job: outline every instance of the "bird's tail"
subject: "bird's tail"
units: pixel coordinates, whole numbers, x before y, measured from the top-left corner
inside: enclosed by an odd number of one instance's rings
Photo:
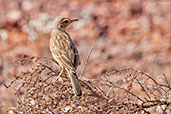
[[[80,89],[79,81],[77,77],[76,72],[74,72],[70,71],[69,74],[69,75],[73,89],[75,93],[77,96],[81,96],[82,94],[81,87]]]

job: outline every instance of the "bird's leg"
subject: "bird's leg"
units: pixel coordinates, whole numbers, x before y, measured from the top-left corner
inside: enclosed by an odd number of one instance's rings
[[[58,75],[59,78],[64,72],[65,68],[63,66],[59,74]]]
[[[64,73],[65,68],[63,66],[60,72],[57,77],[56,76],[55,82],[57,82],[59,77],[62,76],[63,72]]]

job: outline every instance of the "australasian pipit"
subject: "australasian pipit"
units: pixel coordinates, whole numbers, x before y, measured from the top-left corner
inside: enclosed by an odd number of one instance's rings
[[[59,75],[63,74],[64,70],[66,70],[69,76],[74,92],[77,96],[81,96],[82,94],[81,89],[79,85],[79,80],[78,80],[76,72],[77,66],[81,64],[77,48],[76,47],[70,36],[66,31],[65,28],[70,24],[73,22],[78,21],[78,19],[72,19],[63,17],[63,18],[56,19],[55,25],[53,30],[52,31],[50,41],[50,50],[54,59],[57,61],[62,68],[62,69]]]

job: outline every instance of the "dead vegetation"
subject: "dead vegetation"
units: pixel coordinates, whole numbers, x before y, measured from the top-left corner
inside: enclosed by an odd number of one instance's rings
[[[81,113],[96,114],[134,114],[132,113],[139,114],[169,114],[171,111],[170,104],[171,106],[170,94],[171,96],[171,88],[165,75],[163,73],[163,81],[166,83],[159,83],[153,78],[149,75],[139,70],[131,68],[124,68],[116,69],[112,71],[106,73],[105,75],[95,79],[88,79],[83,76],[80,79],[81,87],[83,91],[83,95],[80,97],[75,96],[72,89],[70,82],[66,74],[60,77],[57,77],[60,69],[56,67],[57,63],[53,59],[49,58],[39,57],[25,57],[15,62],[21,65],[28,65],[30,69],[26,72],[22,72],[20,75],[16,75],[14,80],[10,84],[5,86],[8,88],[16,85],[16,83],[20,85],[16,91],[16,94],[18,98],[15,109],[14,107],[8,110],[9,114],[58,114],[64,113],[73,114]],[[58,78],[58,82],[54,82],[54,78]],[[116,76],[118,80],[114,80]]]

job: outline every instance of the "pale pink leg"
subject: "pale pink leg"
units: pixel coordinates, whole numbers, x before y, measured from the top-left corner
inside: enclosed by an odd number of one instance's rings
[[[65,68],[63,66],[60,72],[55,80],[55,82],[57,82],[59,77],[64,73]]]
[[[59,78],[64,72],[65,68],[63,66],[58,76]]]

